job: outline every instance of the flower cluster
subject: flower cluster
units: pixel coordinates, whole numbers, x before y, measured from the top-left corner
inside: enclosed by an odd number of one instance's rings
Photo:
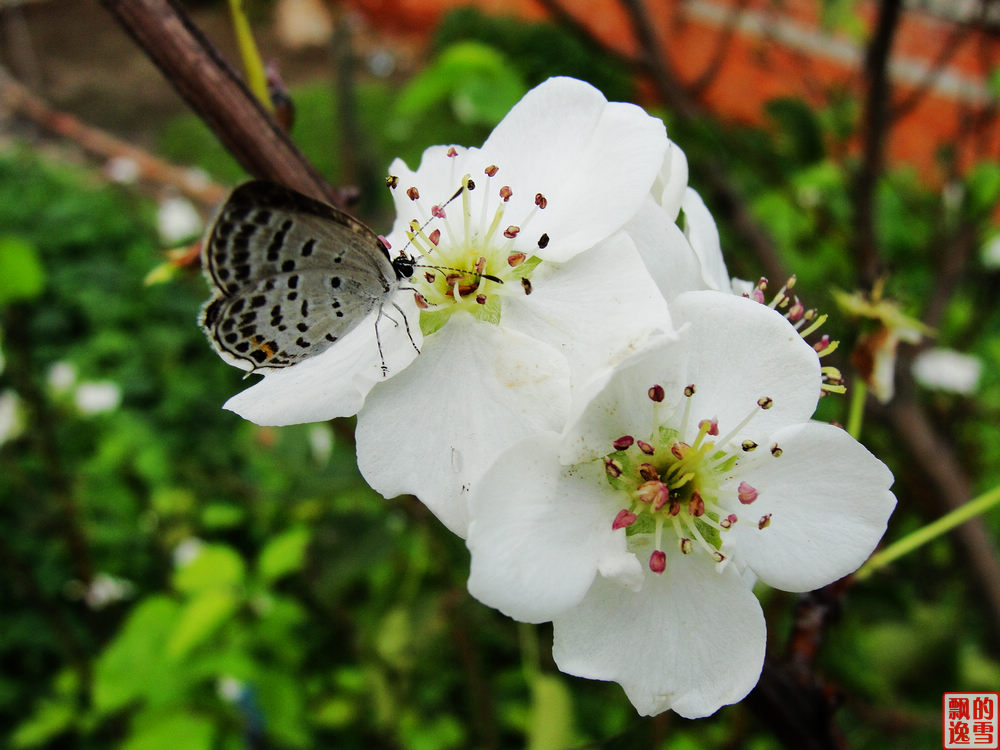
[[[380,339],[386,360],[410,362],[384,379],[355,377],[373,370],[373,352],[335,346],[321,355],[327,372],[306,360],[287,369],[311,372],[305,380],[276,372],[226,405],[259,423],[284,424],[357,412],[357,461],[367,481],[386,497],[415,494],[450,530],[466,539],[471,555],[470,592],[518,621],[554,623],[556,664],[567,673],[620,683],[639,713],[703,716],[744,697],[758,679],[764,655],[765,621],[752,589],[756,580],[790,591],[809,591],[850,573],[866,559],[882,535],[895,502],[889,470],[843,430],[810,419],[831,374],[819,361],[832,344],[804,341],[815,317],[785,287],[767,304],[763,287],[730,281],[711,214],[687,182],[687,161],[659,121],[632,104],[610,103],[590,85],[559,77],[539,85],[512,109],[481,148],[432,147],[415,171],[396,160],[388,181],[398,212],[387,246],[413,255],[415,273],[397,294],[420,346],[398,332]],[[349,378],[358,392],[345,401],[329,380]]]

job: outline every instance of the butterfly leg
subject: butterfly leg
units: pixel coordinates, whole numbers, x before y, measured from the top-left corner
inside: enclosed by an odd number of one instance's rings
[[[417,354],[420,354],[420,350],[413,339],[408,322],[408,320],[403,310],[394,301],[393,304],[394,308],[401,314],[408,337],[413,347]]]

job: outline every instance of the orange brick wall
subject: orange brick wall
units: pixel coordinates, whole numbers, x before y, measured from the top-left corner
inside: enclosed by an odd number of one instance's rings
[[[821,0],[750,0],[744,4],[741,20],[730,40],[724,60],[701,99],[723,119],[760,123],[764,104],[774,97],[799,96],[819,107],[831,89],[845,89],[860,96],[860,65],[876,7],[872,1],[859,2],[857,38],[832,35],[821,27]],[[1000,159],[1000,126],[983,99],[973,100],[947,84],[956,82],[967,89],[983,88],[990,70],[1000,68],[1000,36],[967,29],[949,60],[941,81],[904,117],[894,122],[887,145],[890,162],[911,164],[932,181],[943,177],[935,156],[941,146],[955,145],[961,169],[980,159]],[[711,61],[730,19],[735,0],[646,0],[657,31],[681,80],[694,81]],[[955,27],[952,22],[921,11],[906,10],[893,47],[893,95],[897,103],[913,91],[922,70],[932,67]],[[385,32],[424,39],[443,12],[462,3],[451,0],[351,0],[353,5]],[[563,0],[603,42],[630,55],[636,52],[629,24],[617,0]],[[484,11],[533,19],[545,18],[545,10],[533,0],[474,0]]]

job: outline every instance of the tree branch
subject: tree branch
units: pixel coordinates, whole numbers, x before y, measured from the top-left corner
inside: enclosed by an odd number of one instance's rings
[[[889,117],[890,84],[888,74],[888,62],[893,41],[899,22],[902,0],[882,0],[874,33],[866,53],[864,72],[868,85],[862,121],[862,163],[855,177],[853,194],[856,231],[853,248],[862,283],[869,287],[874,284],[882,271],[875,234],[874,207],[877,184],[884,168],[884,146]]]
[[[251,175],[272,180],[329,203],[340,204],[339,195],[312,166],[280,127],[253,96],[234,71],[173,0],[101,0],[101,4],[113,15],[159,68],[165,77],[212,130],[227,149]]]
[[[0,98],[11,111],[21,115],[42,128],[58,136],[68,139],[84,150],[103,159],[120,158],[130,159],[137,165],[140,178],[176,188],[188,197],[205,205],[213,206],[225,198],[226,190],[222,186],[205,178],[203,174],[193,169],[176,166],[104,131],[87,125],[72,115],[52,108],[44,101],[15,81],[0,66]]]

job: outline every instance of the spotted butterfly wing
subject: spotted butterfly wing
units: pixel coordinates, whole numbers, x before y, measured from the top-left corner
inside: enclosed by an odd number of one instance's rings
[[[384,243],[368,227],[342,211],[274,183],[251,180],[235,189],[219,212],[202,248],[203,269],[215,292],[202,310],[200,323],[222,359],[245,370],[287,367],[328,349],[392,294],[401,278],[411,269],[404,256],[393,262]]]

